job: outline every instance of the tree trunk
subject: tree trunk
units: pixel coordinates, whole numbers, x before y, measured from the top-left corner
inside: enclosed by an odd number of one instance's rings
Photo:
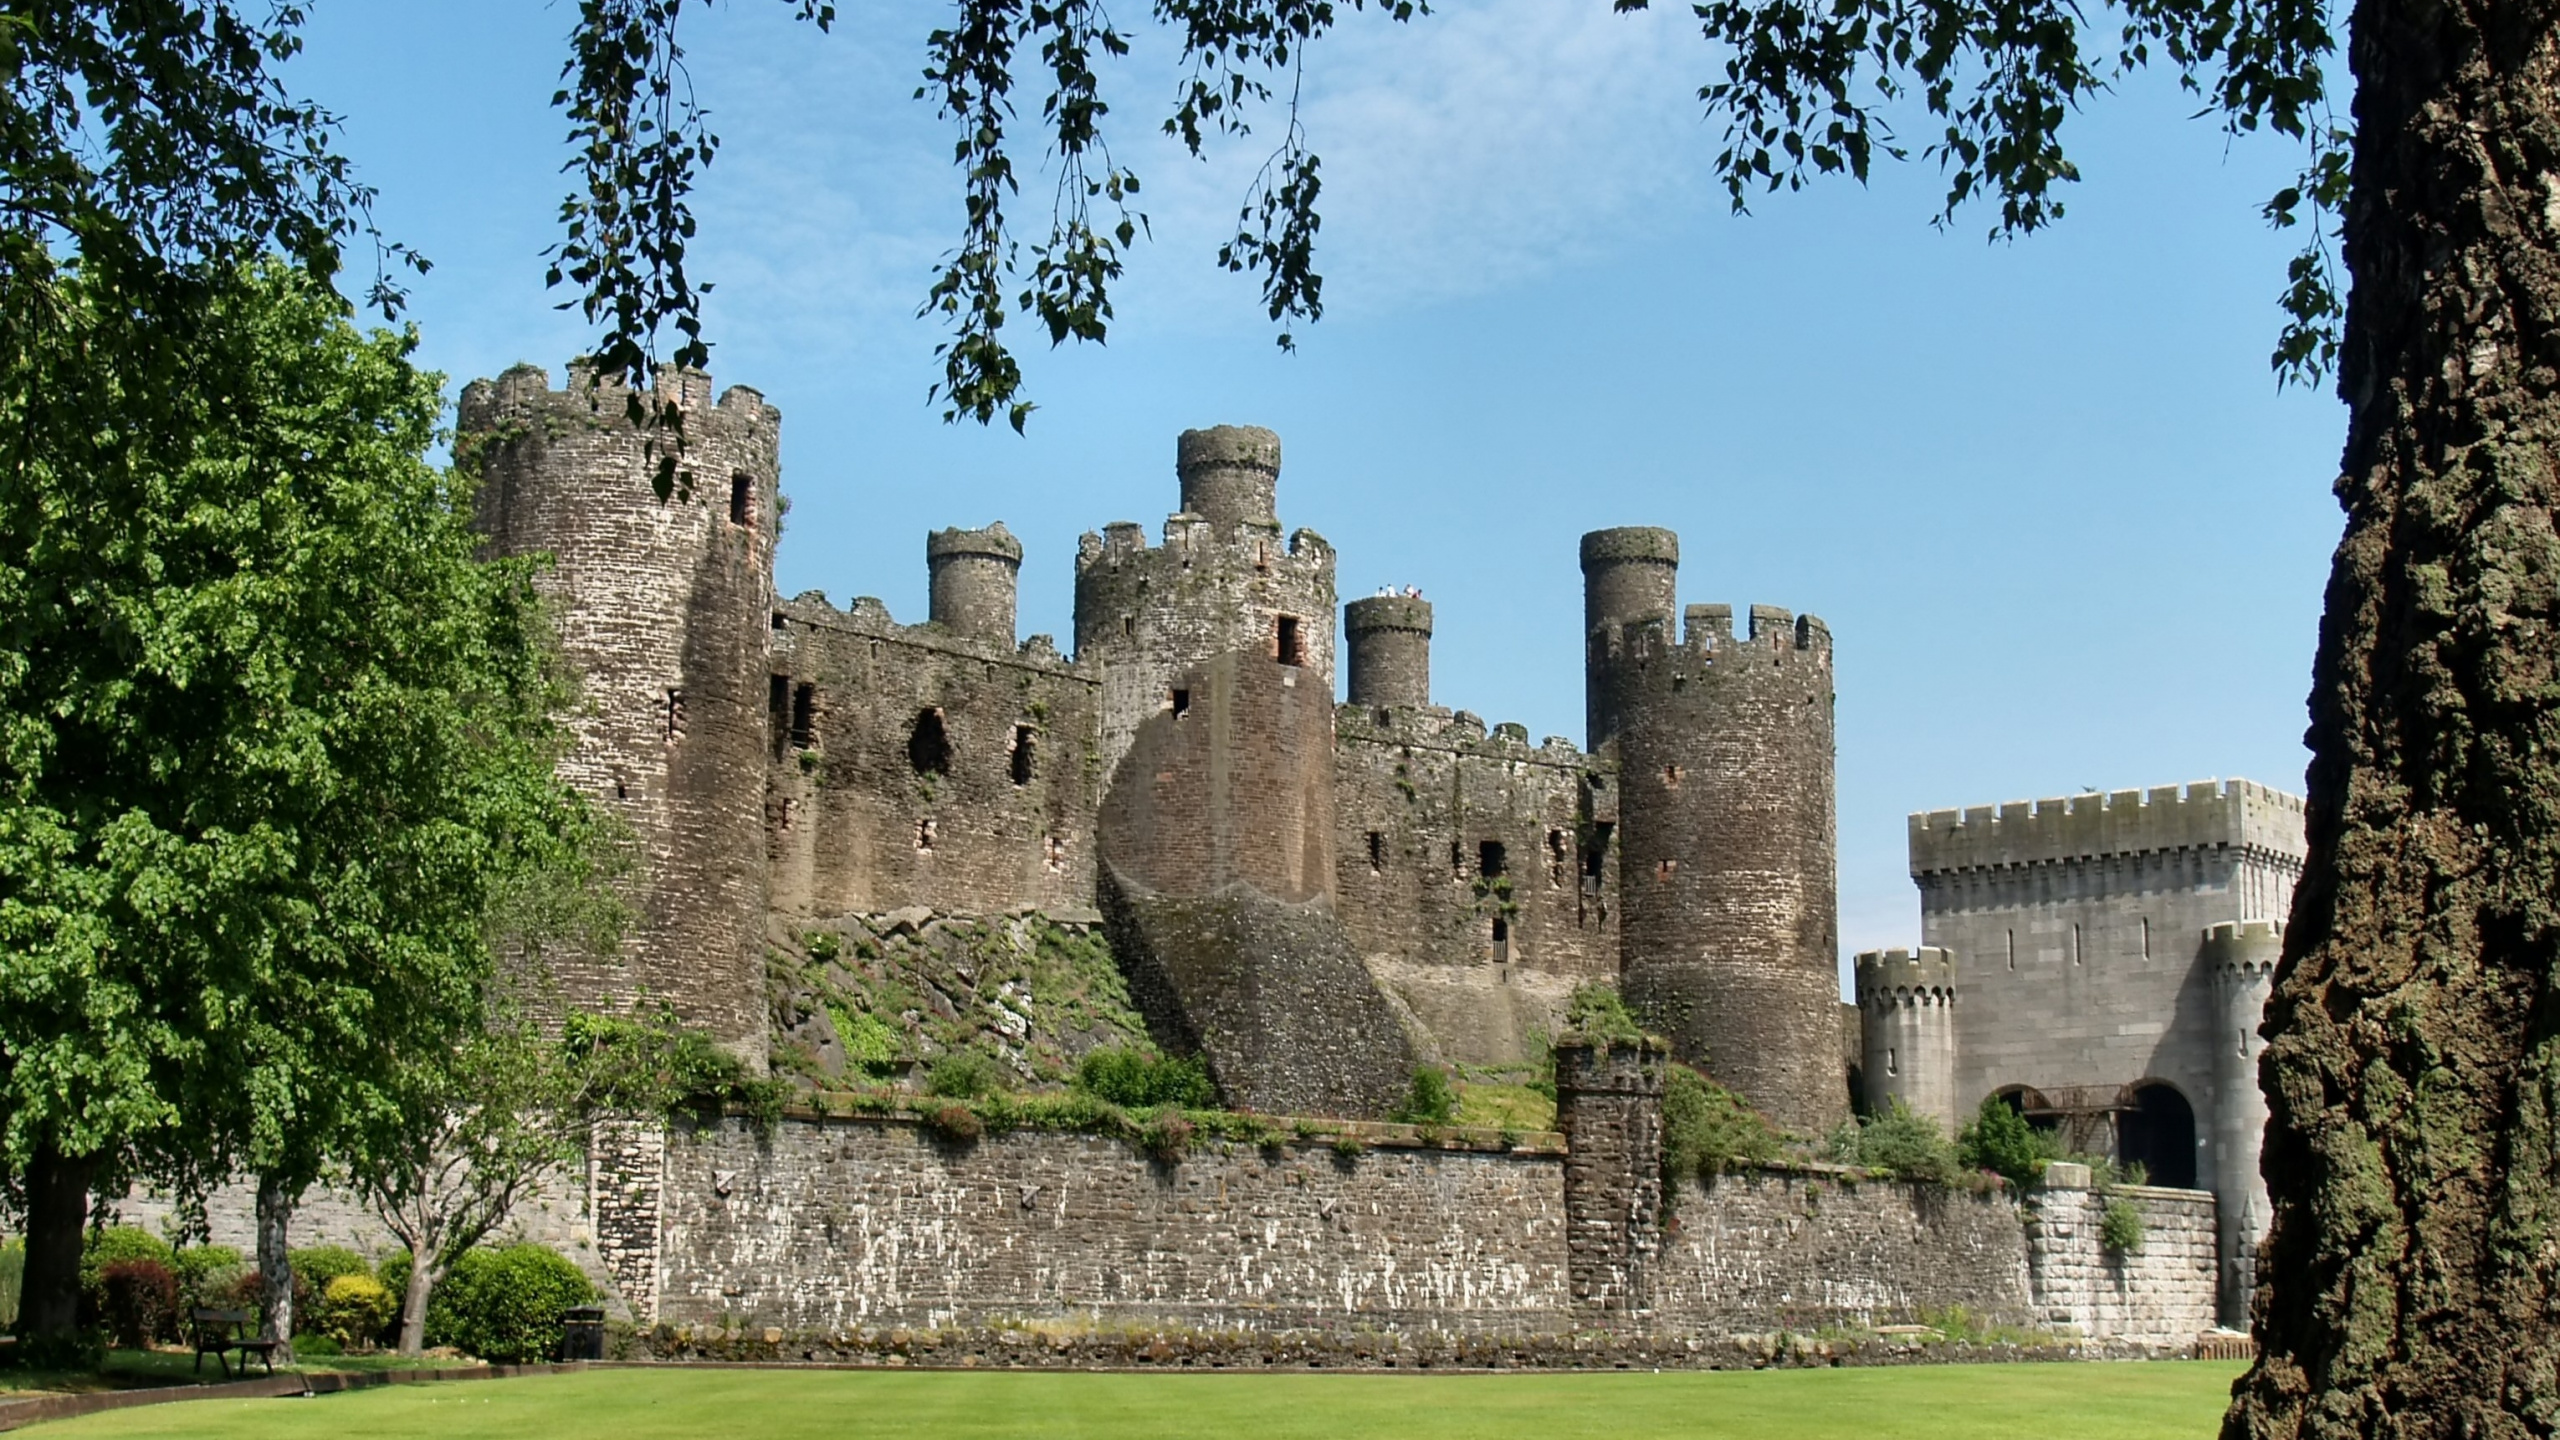
[[[289,1247],[289,1225],[296,1198],[277,1179],[261,1176],[256,1199],[257,1259],[262,1282],[263,1316],[261,1337],[277,1342],[277,1359],[291,1361],[294,1324],[293,1279]]]
[[[432,1253],[414,1248],[411,1252],[411,1265],[402,1304],[398,1351],[401,1355],[414,1357],[423,1353],[423,1335],[429,1297],[438,1275],[432,1270]]]
[[[2310,855],[2265,1024],[2261,1080],[2272,1110],[2263,1164],[2274,1205],[2254,1313],[2261,1358],[2236,1389],[2225,1437],[2498,1437],[2551,1434],[2560,1399],[2560,967],[2560,362],[2560,120],[2553,4],[2470,0],[2358,0],[2350,24],[2357,130],[2344,255],[2353,277],[2339,380],[2351,421],[2338,492],[2348,520],[2333,566],[2311,696]]]
[[[24,1337],[67,1336],[79,1328],[80,1266],[91,1182],[96,1168],[92,1157],[64,1157],[48,1142],[37,1148],[26,1169],[26,1250],[22,1274],[18,1331]]]

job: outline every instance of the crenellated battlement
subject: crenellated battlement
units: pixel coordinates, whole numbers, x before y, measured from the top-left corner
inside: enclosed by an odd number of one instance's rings
[[[2071,796],[1990,806],[1915,812],[1909,818],[1910,871],[1915,877],[1948,870],[2041,863],[2143,852],[2226,846],[2250,848],[2298,865],[2306,853],[2302,799],[2244,779]]]
[[[554,390],[547,369],[526,362],[510,367],[493,380],[475,380],[464,388],[460,411],[460,428],[466,432],[486,428],[510,413],[541,411],[615,424],[626,423],[632,389],[623,376],[598,373],[590,362],[572,361],[567,368],[567,385]],[[706,371],[661,371],[652,387],[655,398],[687,414],[715,413],[749,420],[761,418],[767,411],[762,393],[745,385],[734,385],[714,399],[715,381]]]
[[[1954,1002],[1957,969],[1953,952],[1942,947],[1924,946],[1913,949],[1897,949],[1862,952],[1854,958],[1855,992],[1859,1006],[1873,1010],[1919,1007],[1943,1007]]]
[[[1685,633],[1675,638],[1668,617],[1645,617],[1595,629],[1589,662],[1594,669],[1610,672],[1621,685],[1632,679],[1640,687],[1684,690],[1692,678],[1714,670],[1830,669],[1833,647],[1828,624],[1812,614],[1798,616],[1779,606],[1748,606],[1748,629],[1736,637],[1733,606],[1697,603],[1684,609]]]
[[[1523,725],[1507,721],[1490,727],[1474,712],[1435,706],[1379,707],[1347,700],[1336,707],[1336,738],[1346,742],[1399,746],[1524,763],[1586,769],[1602,762],[1583,753],[1565,737],[1549,736],[1533,746]]]
[[[774,629],[773,650],[778,661],[786,661],[796,652],[801,631],[823,631],[1053,673],[1091,681],[1085,669],[1060,652],[1052,635],[1034,634],[1015,645],[961,633],[931,623],[905,624],[897,621],[883,600],[870,596],[856,597],[846,609],[833,606],[823,591],[811,590],[775,604],[774,613],[783,622]]]
[[[2256,980],[2271,976],[2282,952],[2283,922],[2268,918],[2214,924],[2205,931],[2203,957],[2209,972],[2221,979]]]

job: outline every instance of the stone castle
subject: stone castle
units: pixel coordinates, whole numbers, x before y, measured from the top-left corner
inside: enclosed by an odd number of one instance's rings
[[[1785,1127],[1818,1134],[1849,1113],[1836,972],[1831,637],[1819,620],[1755,606],[1739,630],[1728,607],[1676,605],[1677,538],[1663,529],[1613,529],[1585,535],[1588,748],[1432,703],[1429,603],[1400,593],[1337,604],[1334,550],[1277,518],[1278,437],[1246,426],[1185,432],[1176,447],[1180,502],[1155,544],[1132,522],[1083,536],[1076,565],[1074,654],[1015,632],[1020,543],[1000,525],[929,536],[930,617],[901,625],[877,601],[774,598],[779,414],[752,391],[681,381],[690,483],[709,503],[659,505],[632,479],[646,463],[619,396],[521,367],[465,391],[460,429],[486,469],[482,522],[500,551],[552,555],[546,586],[585,695],[568,773],[632,824],[649,859],[645,921],[613,964],[568,977],[571,994],[599,1004],[656,996],[751,1058],[766,1054],[766,947],[848,914],[1098,911],[1150,1032],[1171,1051],[1202,1056],[1228,1103],[1263,1112],[1378,1117],[1402,1098],[1417,1062],[1523,1062],[1581,981],[1616,981],[1672,1038]],[[1336,703],[1337,632],[1349,698]]]
[[[559,975],[579,1004],[665,1003],[754,1064],[844,1055],[843,1016],[780,1001],[768,965],[819,931],[874,937],[1062,918],[1100,934],[1153,1041],[1202,1060],[1232,1108],[1341,1120],[1330,1161],[1306,1137],[1165,1168],[1100,1137],[1019,1135],[953,1150],[904,1123],[809,1110],[761,1141],[733,1121],[678,1144],[666,1131],[603,1135],[560,1239],[643,1321],[759,1317],[769,1336],[881,1322],[940,1325],[1063,1311],[1270,1331],[1344,1316],[1397,1333],[1566,1333],[1604,1313],[1698,1333],[1907,1320],[1941,1306],[2155,1344],[2184,1343],[2241,1295],[2265,1204],[2255,1184],[2254,1020],[2302,848],[2300,802],[2245,783],[1912,817],[1923,947],[1859,957],[1855,1009],[1838,997],[1831,634],[1811,615],[1677,603],[1677,537],[1644,527],[1585,535],[1585,745],[1433,703],[1430,604],[1407,592],[1338,603],[1332,547],[1278,520],[1279,438],[1254,427],[1186,431],[1177,444],[1178,506],[1155,541],[1125,521],[1080,540],[1072,654],[1015,630],[1020,544],[1001,524],[929,535],[930,616],[902,625],[877,601],[775,596],[780,415],[754,391],[672,376],[656,398],[683,410],[686,504],[650,498],[651,451],[616,387],[521,366],[463,392],[457,451],[482,471],[481,521],[495,551],[552,557],[540,582],[581,689],[565,774],[627,821],[642,850],[640,920],[618,953]],[[1378,1125],[1425,1061],[1516,1068],[1541,1054],[1576,986],[1614,981],[1669,1043],[1789,1130],[1812,1135],[1895,1099],[1953,1125],[1995,1093],[2089,1149],[2145,1160],[2159,1186],[2126,1189],[2159,1238],[2139,1254],[2102,1253],[2088,1172],[2065,1165],[2015,1207],[1977,1193],[1942,1202],[1802,1163],[1709,1186],[1660,1175],[1660,1071],[1626,1053],[1557,1052],[1558,1135],[1467,1139]]]

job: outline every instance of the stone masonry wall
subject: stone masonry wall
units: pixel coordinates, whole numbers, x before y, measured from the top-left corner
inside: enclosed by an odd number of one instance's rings
[[[812,920],[905,908],[995,912],[1028,905],[1052,911],[1090,908],[1094,894],[1094,817],[1100,791],[1095,684],[1041,635],[1017,645],[961,634],[936,624],[898,625],[879,602],[865,597],[843,612],[811,594],[774,607],[770,750],[764,804],[775,916]]]
[[[1379,981],[1404,1003],[1445,1060],[1474,1064],[1519,1064],[1533,1057],[1538,1041],[1558,1028],[1562,1005],[1580,980],[1617,978],[1616,870],[1612,827],[1588,821],[1590,781],[1608,768],[1557,737],[1533,748],[1517,725],[1486,728],[1474,715],[1432,707],[1344,706],[1336,710],[1333,786],[1336,798],[1335,892],[1344,927]]]
[[[2214,1197],[2208,1192],[2145,1187],[2088,1188],[2086,1167],[2056,1165],[2024,1209],[2037,1319],[2048,1326],[2070,1327],[2083,1335],[2117,1337],[2157,1344],[2180,1344],[2214,1327],[2217,1314],[2217,1227]],[[2139,1250],[2127,1255],[2107,1251],[2100,1228],[2108,1202],[2119,1199],[2130,1202],[2143,1216],[2145,1233]]]

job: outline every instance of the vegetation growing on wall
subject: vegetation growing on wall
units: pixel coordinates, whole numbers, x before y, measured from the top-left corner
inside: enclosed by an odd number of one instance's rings
[[[1781,1158],[1786,1148],[1786,1136],[1733,1092],[1683,1064],[1666,1065],[1663,1106],[1665,1197],[1676,1195],[1676,1182],[1682,1179],[1709,1179],[1738,1166],[1767,1163]]]
[[[1935,1119],[1913,1113],[1899,1097],[1894,1099],[1885,1113],[1847,1120],[1828,1137],[1825,1147],[1826,1158],[1880,1172],[1901,1180],[1937,1184],[1957,1184],[1966,1172],[1957,1147]]]
[[[980,917],[905,911],[885,916],[853,917],[834,927],[812,930],[769,955],[776,1071],[807,1087],[898,1080],[955,1052],[977,1053],[1003,1073],[1008,1087],[1067,1084],[1086,1054],[1108,1049],[1152,1051],[1145,1026],[1132,1004],[1118,965],[1098,927],[1057,921],[1040,914]]]

